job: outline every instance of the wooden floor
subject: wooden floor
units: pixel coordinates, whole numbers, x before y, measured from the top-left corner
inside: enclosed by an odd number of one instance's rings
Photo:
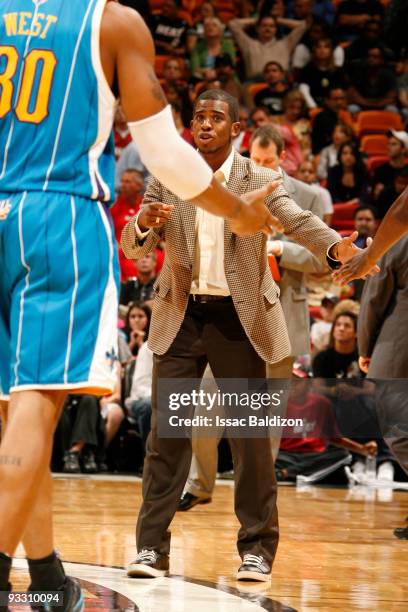
[[[378,492],[360,487],[353,489],[279,487],[279,503],[281,538],[271,583],[266,586],[249,585],[238,588],[253,605],[272,610],[292,609],[301,611],[332,610],[408,611],[408,542],[394,539],[391,529],[403,524],[408,512],[408,492],[379,492],[385,499],[378,499]],[[55,482],[55,530],[57,547],[65,561],[123,568],[135,555],[134,529],[141,498],[141,485],[140,481],[102,480],[71,478],[67,479],[57,478]],[[238,525],[233,512],[233,487],[226,485],[217,485],[212,503],[175,516],[172,529],[171,575],[180,575],[192,581],[204,581],[220,588],[231,587],[236,594],[238,585],[233,579],[239,563],[234,542]],[[134,608],[141,610],[170,610],[163,603],[158,607]],[[186,607],[181,603],[171,610],[194,610],[194,605]],[[22,571],[14,573],[14,579],[23,584]],[[231,609],[214,607],[212,603],[206,610]]]

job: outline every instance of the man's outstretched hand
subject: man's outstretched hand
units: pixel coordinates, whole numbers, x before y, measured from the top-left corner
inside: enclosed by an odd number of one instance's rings
[[[256,232],[261,231],[268,235],[273,235],[277,232],[282,233],[284,230],[282,223],[274,216],[270,212],[265,204],[265,199],[275,191],[281,184],[281,178],[259,189],[247,193],[240,196],[242,202],[244,202],[237,213],[233,218],[227,218],[232,231],[237,234],[242,236],[255,234]]]
[[[358,232],[354,231],[349,237],[344,238],[331,249],[330,256],[342,263],[342,267],[337,270],[333,273],[333,277],[336,283],[341,284],[345,284],[356,278],[376,275],[380,270],[378,266],[369,259],[369,248],[372,242],[371,238],[367,238],[367,247],[363,250],[357,247],[354,243],[358,236]],[[359,269],[361,264],[359,264],[360,260],[365,260],[364,271],[359,274],[352,276],[344,270]]]

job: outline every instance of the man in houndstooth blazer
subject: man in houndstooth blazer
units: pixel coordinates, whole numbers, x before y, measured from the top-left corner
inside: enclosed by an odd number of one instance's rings
[[[279,297],[279,290],[272,278],[266,255],[266,236],[260,233],[247,237],[239,237],[231,232],[227,222],[223,222],[223,244],[215,243],[224,259],[223,295],[204,295],[196,292],[197,252],[201,253],[203,233],[208,226],[200,226],[199,212],[190,204],[179,199],[153,177],[144,196],[144,221],[159,202],[173,207],[166,223],[151,213],[148,233],[143,235],[135,217],[129,221],[122,234],[122,247],[127,258],[139,259],[152,250],[161,239],[166,240],[166,253],[164,265],[155,287],[156,292],[148,342],[154,354],[152,401],[152,430],[148,440],[143,479],[143,503],[139,516],[137,530],[138,557],[128,568],[128,576],[162,576],[168,569],[170,534],[167,530],[176,510],[189,470],[191,459],[191,441],[185,438],[173,439],[159,438],[157,434],[157,380],[163,378],[201,378],[208,362],[216,378],[265,378],[265,362],[278,362],[290,354],[290,345]],[[238,550],[243,561],[236,578],[265,580],[269,578],[278,542],[278,527],[276,501],[276,483],[269,437],[230,439],[235,469],[235,510],[241,526],[238,536]],[[195,141],[201,153],[214,170],[223,169],[229,191],[239,194],[261,187],[277,178],[276,172],[260,167],[232,150],[231,141],[239,132],[238,111],[235,99],[221,90],[203,93],[196,102],[192,130]],[[287,235],[305,246],[324,262],[330,248],[342,239],[309,211],[301,211],[280,185],[267,200],[267,205],[283,224]]]

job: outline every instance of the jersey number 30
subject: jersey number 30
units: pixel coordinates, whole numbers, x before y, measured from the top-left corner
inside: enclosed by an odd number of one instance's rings
[[[12,110],[14,92],[16,86],[16,96],[14,112],[20,121],[36,124],[41,123],[48,115],[49,101],[53,77],[57,61],[53,52],[49,50],[37,49],[32,49],[22,61],[23,64],[19,84],[15,84],[12,80],[16,73],[20,59],[18,52],[13,46],[0,46],[0,67],[5,57],[6,61],[5,71],[0,72],[0,120]]]

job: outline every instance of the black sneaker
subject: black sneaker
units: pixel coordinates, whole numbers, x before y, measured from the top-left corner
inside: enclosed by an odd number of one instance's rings
[[[201,504],[207,504],[211,502],[211,498],[201,498],[193,495],[187,491],[182,497],[179,502],[177,509],[179,511],[188,511],[196,505]]]
[[[143,549],[137,556],[135,560],[129,564],[127,571],[127,576],[132,577],[161,577],[168,574],[169,566],[169,557],[165,554],[161,554],[153,550]]]
[[[82,469],[84,473],[91,474],[98,473],[98,467],[96,463],[95,458],[93,451],[89,450],[88,450],[83,454],[82,463]]]
[[[394,533],[395,537],[402,540],[408,540],[408,527],[403,528],[403,527],[399,528],[396,528],[393,533]]]
[[[40,612],[82,612],[85,610],[84,599],[81,588],[77,580],[70,577],[66,577],[63,587],[54,592],[58,593],[62,593],[63,597],[62,605],[56,606],[49,605],[43,606],[39,606],[31,605],[31,609]],[[31,584],[28,591],[34,593],[36,592],[31,589]]]
[[[64,456],[63,473],[70,473],[72,474],[81,473],[81,470],[79,460],[79,453],[74,451],[67,451]]]
[[[256,581],[265,582],[269,580],[271,576],[271,566],[263,557],[251,554],[244,554],[243,561],[238,571],[236,578],[238,580]]]

